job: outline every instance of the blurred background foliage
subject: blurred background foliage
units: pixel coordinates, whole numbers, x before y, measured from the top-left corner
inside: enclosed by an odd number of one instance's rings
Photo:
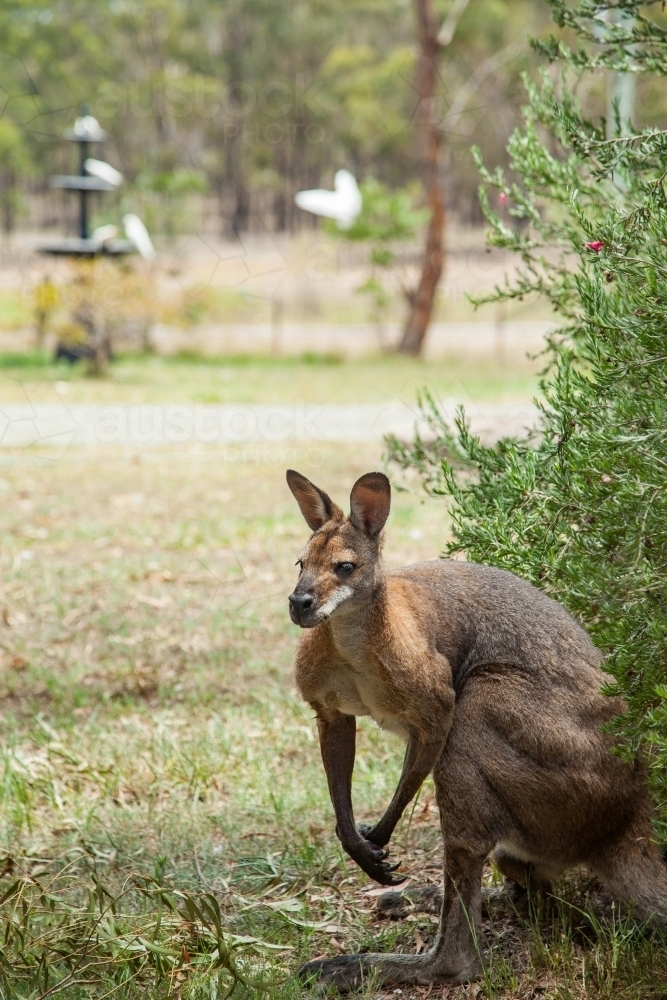
[[[414,134],[420,108],[414,85],[414,13],[408,0],[353,2],[306,0],[285,6],[272,0],[186,0],[6,0],[0,10],[0,201],[4,232],[20,222],[40,228],[58,225],[75,206],[48,193],[47,176],[73,169],[72,150],[58,140],[84,101],[112,137],[103,154],[126,175],[128,185],[98,206],[111,217],[130,202],[154,230],[170,235],[191,227],[194,215],[220,218],[220,235],[249,228],[283,232],[313,223],[294,206],[293,194],[301,188],[331,184],[334,170],[345,165],[361,180],[370,175],[394,189],[420,176]],[[486,161],[506,165],[505,146],[524,98],[519,74],[537,63],[526,36],[547,34],[550,14],[542,0],[480,0],[469,5],[440,69],[440,98],[447,141],[445,164],[450,211],[464,224],[480,222],[470,145],[479,144]],[[663,101],[653,98],[653,116],[661,114]],[[450,4],[437,3],[443,17]]]

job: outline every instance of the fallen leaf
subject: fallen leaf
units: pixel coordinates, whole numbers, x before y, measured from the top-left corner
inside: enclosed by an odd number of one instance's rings
[[[140,635],[131,636],[127,637],[118,635],[114,635],[110,636],[108,641],[111,642],[131,646],[136,645],[142,641],[144,637],[140,633]]]
[[[385,887],[374,887],[363,891],[363,895],[369,898],[372,898],[380,896],[388,892],[393,891]],[[403,888],[407,882],[412,881],[412,876],[407,876],[402,884]]]
[[[163,609],[173,602],[170,596],[165,596],[157,598],[138,593],[135,595],[137,601],[141,603],[157,609]]]

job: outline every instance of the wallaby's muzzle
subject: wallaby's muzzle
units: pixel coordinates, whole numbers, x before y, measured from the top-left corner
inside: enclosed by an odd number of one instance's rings
[[[301,591],[297,588],[289,597],[289,610],[291,621],[302,628],[311,627],[318,623],[313,614],[316,602],[313,594],[307,591]]]

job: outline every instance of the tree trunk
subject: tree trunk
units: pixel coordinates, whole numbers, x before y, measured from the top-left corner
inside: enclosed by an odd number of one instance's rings
[[[443,236],[446,216],[445,202],[440,175],[440,153],[442,142],[437,96],[438,73],[437,60],[443,46],[439,39],[439,24],[431,0],[415,0],[415,7],[420,54],[417,72],[417,89],[419,97],[419,138],[424,182],[431,214],[426,236],[426,243],[421,276],[416,290],[411,299],[411,307],[398,352],[415,356],[420,353],[432,314],[438,284],[442,274],[444,262]]]
[[[247,39],[243,26],[235,18],[231,18],[228,27],[228,43],[227,47],[229,98],[229,122],[226,130],[227,150],[227,175],[233,194],[234,206],[230,222],[234,234],[248,230],[250,216],[250,193],[247,187],[245,175],[245,122],[242,111],[234,108],[236,102],[241,103],[244,85],[242,58]]]
[[[17,199],[16,192],[16,176],[13,170],[9,169],[4,174],[2,181],[2,228],[5,235],[8,236],[13,232],[15,224],[16,206]]]

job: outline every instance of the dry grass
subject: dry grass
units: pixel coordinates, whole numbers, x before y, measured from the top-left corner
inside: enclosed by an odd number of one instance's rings
[[[395,924],[376,918],[374,886],[341,853],[335,837],[310,711],[296,697],[290,671],[296,632],[285,614],[295,558],[306,532],[284,482],[284,467],[293,464],[341,499],[359,474],[378,465],[377,452],[370,446],[263,450],[261,463],[204,449],[155,453],[69,451],[55,464],[6,463],[0,470],[2,522],[0,612],[0,847],[0,894],[16,888],[0,908],[6,963],[0,966],[0,996],[27,997],[141,996],[224,997],[238,974],[237,995],[259,996],[265,988],[282,999],[302,995],[291,973],[301,959],[360,948],[416,950],[433,940],[435,918],[417,913]],[[667,997],[667,948],[617,916],[601,893],[586,894],[576,878],[561,888],[566,901],[532,917],[516,914],[504,893],[491,900],[485,926],[488,974],[480,985],[432,990],[432,997],[572,998]],[[398,493],[389,527],[388,560],[396,564],[437,554],[445,535],[441,504]],[[372,818],[388,799],[401,765],[398,741],[362,722],[354,795],[359,818]],[[393,851],[414,881],[438,881],[441,851],[432,792],[428,785],[394,837]],[[405,999],[430,994],[431,990],[403,990]]]

